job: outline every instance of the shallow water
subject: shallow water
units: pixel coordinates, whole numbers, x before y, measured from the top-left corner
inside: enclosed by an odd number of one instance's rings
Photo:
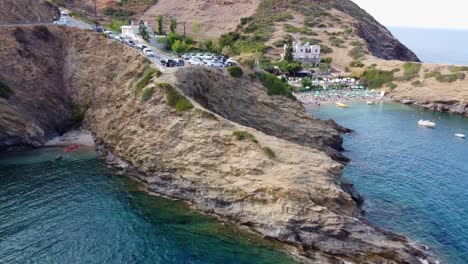
[[[370,222],[393,231],[406,235],[431,247],[435,254],[447,263],[460,264],[468,264],[468,140],[457,138],[453,135],[460,132],[468,136],[468,118],[442,113],[424,112],[396,103],[387,103],[372,105],[354,103],[347,109],[341,109],[332,104],[309,108],[310,112],[323,119],[332,118],[340,124],[355,130],[354,134],[344,136],[345,155],[353,160],[345,169],[344,177],[352,181],[365,197],[365,208]],[[420,127],[416,124],[419,119],[433,119],[438,125],[436,129]]]
[[[257,237],[240,233],[235,227],[219,225],[213,218],[199,214],[189,209],[184,203],[147,195],[138,191],[138,186],[127,178],[114,176],[110,172],[89,149],[80,149],[62,160],[54,159],[63,153],[61,149],[50,148],[32,151],[5,154],[0,157],[0,263],[254,263],[294,263],[287,255],[280,251],[277,244],[261,240]]]

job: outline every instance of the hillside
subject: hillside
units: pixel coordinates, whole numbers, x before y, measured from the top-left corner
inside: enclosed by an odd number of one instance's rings
[[[159,73],[133,49],[119,44],[94,33],[65,28],[36,26],[19,28],[9,27],[0,29],[5,44],[0,51],[0,67],[9,71],[0,71],[0,81],[9,91],[7,96],[0,96],[0,136],[3,147],[15,145],[39,145],[53,135],[82,122],[93,132],[99,147],[109,163],[145,183],[148,191],[191,202],[196,209],[238,224],[265,237],[277,240],[293,247],[305,263],[365,263],[370,261],[378,263],[436,263],[425,250],[408,239],[368,225],[361,215],[359,199],[352,186],[340,179],[343,165],[330,158],[323,147],[339,147],[341,143],[337,131],[322,122],[306,116],[305,111],[294,101],[283,96],[267,96],[267,90],[258,81],[247,76],[241,77],[242,87],[224,70],[186,69]],[[203,89],[209,89],[212,97],[220,90],[221,82],[233,95],[220,100],[203,96]],[[286,126],[275,116],[269,116],[270,112],[281,113],[281,117],[299,122],[302,126]],[[242,119],[244,109],[239,109],[228,100],[255,106],[249,115]],[[274,132],[265,130],[264,121],[282,129]],[[302,132],[303,128],[309,130],[307,136]]]
[[[53,22],[55,16],[57,16],[56,9],[50,4],[45,0],[3,0],[0,4],[0,24],[15,23],[36,23]]]

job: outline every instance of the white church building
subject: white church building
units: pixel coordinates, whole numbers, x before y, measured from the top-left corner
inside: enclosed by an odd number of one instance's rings
[[[293,42],[293,56],[294,60],[302,62],[307,62],[316,64],[320,63],[320,55],[321,49],[319,45],[312,45],[308,42],[303,44],[299,42]],[[284,58],[286,51],[287,47],[286,43],[284,46],[284,52],[282,55],[283,59]]]
[[[131,25],[129,25],[121,26],[121,28],[122,34],[121,32],[122,37],[133,40],[143,42],[143,40],[140,35],[139,32],[139,24],[132,21],[131,20]],[[151,27],[145,22],[144,22],[150,36],[150,39],[153,35],[153,31]]]

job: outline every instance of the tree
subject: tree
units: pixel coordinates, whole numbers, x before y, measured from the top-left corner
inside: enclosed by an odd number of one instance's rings
[[[172,50],[178,54],[180,57],[180,54],[186,52],[188,50],[188,46],[185,42],[180,40],[176,40],[172,46]]]
[[[210,40],[206,40],[204,43],[204,47],[205,45],[206,50],[210,51],[214,51],[214,45],[213,41],[209,39]]]
[[[304,77],[306,78],[302,78],[301,83],[303,88],[311,87],[313,83],[311,78],[309,77]]]
[[[177,27],[177,20],[175,18],[171,18],[169,22],[169,26],[171,33],[175,33],[175,31]]]
[[[202,28],[201,24],[200,23],[195,21],[195,22],[192,23],[192,32],[195,37],[195,40],[198,44],[200,36],[200,35]]]
[[[141,20],[139,24],[139,33],[142,38],[146,41],[148,41],[150,38],[148,30],[143,20]]]
[[[293,52],[293,42],[291,37],[290,36],[287,40],[286,44],[284,60],[288,62],[290,62],[294,61]]]
[[[231,46],[224,46],[224,48],[222,50],[222,54],[226,56],[231,57],[234,55],[233,48],[232,50]]]
[[[162,15],[158,15],[156,18],[157,23],[158,27],[158,32],[157,30],[158,35],[164,35],[163,26],[164,17]]]

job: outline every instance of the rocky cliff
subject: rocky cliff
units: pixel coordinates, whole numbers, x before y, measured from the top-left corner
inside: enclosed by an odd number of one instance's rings
[[[49,23],[53,22],[55,16],[57,16],[57,9],[48,2],[44,0],[2,0],[0,3],[0,25],[4,24],[17,23]]]
[[[177,71],[177,87],[205,108],[239,124],[255,128],[267,134],[271,135],[306,146],[321,149],[337,160],[348,161],[339,151],[343,150],[341,146],[343,140],[335,129],[321,121],[313,118],[308,114],[300,103],[284,96],[268,96],[265,88],[258,82],[248,78],[233,79],[224,70],[214,70],[196,67]]]
[[[287,111],[281,106],[295,104],[279,98],[265,98],[265,89],[245,78],[238,82],[223,73],[204,72],[191,69],[176,74],[166,70],[161,76],[145,77],[152,67],[136,51],[95,34],[55,27],[45,29],[32,28],[2,28],[0,33],[7,39],[8,48],[0,49],[0,67],[11,66],[13,61],[30,60],[12,68],[6,75],[2,70],[0,77],[14,94],[7,98],[0,98],[3,106],[23,110],[9,113],[0,112],[0,125],[12,132],[3,134],[2,143],[18,137],[29,138],[21,133],[23,127],[33,124],[46,132],[47,127],[67,127],[70,123],[68,104],[86,106],[86,124],[93,131],[102,151],[107,153],[108,161],[123,171],[145,183],[149,191],[191,202],[195,208],[243,226],[263,236],[294,246],[300,254],[307,258],[302,261],[313,263],[436,263],[423,248],[405,238],[368,225],[362,217],[353,192],[344,190],[340,176],[343,165],[330,158],[322,149],[328,141],[339,143],[336,131],[322,123],[304,116],[302,107],[293,106]],[[308,123],[286,127],[275,120],[268,121],[280,131],[267,131],[265,126],[267,110],[293,116],[296,123]],[[180,108],[178,103],[170,103],[175,99],[184,101],[184,94],[194,96],[191,100],[195,107]],[[43,94],[39,96],[30,96],[32,85],[28,84],[32,78]],[[35,49],[20,43],[26,41],[47,41],[47,45],[40,45]],[[230,99],[224,96],[216,86],[221,84],[226,81],[227,93],[234,96]],[[236,109],[229,100],[258,113],[247,114],[245,109]],[[202,95],[204,85],[218,99]],[[61,123],[53,117],[65,113]],[[304,129],[311,129],[308,135],[299,136]],[[197,77],[203,85],[192,85]],[[216,115],[209,112],[203,106],[221,114]],[[15,32],[23,32],[19,41]],[[247,107],[248,102],[254,102],[255,107]],[[46,59],[39,55],[54,54]],[[234,90],[234,83],[243,84]],[[274,113],[271,118],[281,118]],[[42,32],[39,38],[36,31]]]

